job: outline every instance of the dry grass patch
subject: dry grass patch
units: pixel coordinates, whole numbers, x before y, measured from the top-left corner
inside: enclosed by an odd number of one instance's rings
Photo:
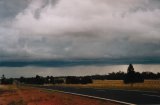
[[[61,93],[53,91],[48,91],[40,89],[27,87],[21,87],[17,88],[13,86],[3,86],[3,88],[1,88],[0,97],[0,105],[121,105],[119,104],[108,101],[97,100],[95,99],[89,98],[73,95]]]
[[[145,80],[144,83],[136,83],[132,86],[129,84],[125,84],[124,85],[123,80],[93,80],[93,83],[91,84],[85,84],[87,85],[79,84],[62,84],[57,86],[68,86],[73,87],[88,88],[106,88],[119,89],[123,89],[138,90],[145,90],[156,91],[160,91],[160,80]]]

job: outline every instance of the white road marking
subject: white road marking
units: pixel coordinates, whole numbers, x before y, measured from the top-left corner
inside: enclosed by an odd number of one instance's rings
[[[146,94],[142,94],[142,95],[154,97],[160,97],[160,96],[156,95],[152,95]]]
[[[111,99],[98,97],[94,96],[87,95],[75,93],[62,91],[56,90],[58,92],[62,92],[63,93],[75,95],[80,96],[92,98],[97,99],[108,101],[114,102],[127,105],[136,105],[136,104],[125,102]],[[43,88],[41,89],[49,90],[53,91],[55,89],[47,89]]]

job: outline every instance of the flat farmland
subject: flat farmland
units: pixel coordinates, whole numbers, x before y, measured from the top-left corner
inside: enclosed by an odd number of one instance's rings
[[[69,86],[87,88],[105,88],[118,89],[122,89],[137,90],[147,90],[156,91],[160,91],[160,80],[145,80],[144,83],[135,83],[132,87],[131,84],[125,84],[124,85],[123,80],[93,80],[93,83],[91,84],[84,84],[86,85],[80,84],[60,84],[63,86]]]

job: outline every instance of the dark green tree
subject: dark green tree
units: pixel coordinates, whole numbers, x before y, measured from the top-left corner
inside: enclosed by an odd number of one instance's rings
[[[3,74],[1,78],[1,84],[6,84],[6,78],[4,74]]]
[[[132,64],[130,64],[127,70],[127,74],[125,75],[124,82],[126,84],[131,84],[132,87],[134,83],[139,83],[144,82],[144,80],[139,72],[136,72],[135,73],[134,68]]]
[[[36,75],[34,84],[44,84],[45,81],[44,78],[38,75]]]

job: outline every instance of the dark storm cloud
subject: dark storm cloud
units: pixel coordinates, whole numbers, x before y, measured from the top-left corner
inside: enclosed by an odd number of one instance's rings
[[[20,12],[27,7],[28,3],[29,3],[28,0],[0,0],[0,19],[11,18],[12,18],[18,14]]]
[[[160,19],[159,21],[160,13],[160,1],[158,0],[114,0],[83,0],[85,1],[77,0],[1,0],[0,3],[0,61],[11,60],[19,60],[24,61],[39,60],[72,59],[94,59],[93,61],[96,59],[118,59],[120,63],[123,60],[128,63],[130,59],[134,59],[135,63],[143,63],[147,61],[152,62],[159,63],[160,53]]]

